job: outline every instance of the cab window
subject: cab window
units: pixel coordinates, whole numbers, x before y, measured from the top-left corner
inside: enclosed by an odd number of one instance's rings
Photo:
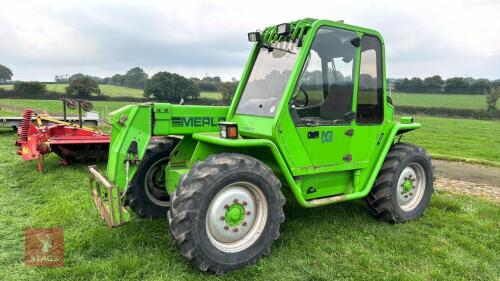
[[[350,123],[350,119],[346,118],[346,114],[352,111],[354,61],[356,50],[353,40],[357,38],[355,32],[329,27],[322,27],[318,31],[312,45],[307,61],[291,103],[292,103],[291,113],[297,125],[307,126],[308,125],[326,125],[345,124]]]
[[[358,124],[380,124],[383,120],[383,87],[381,57],[381,43],[375,36],[364,36],[361,41],[361,48],[360,71],[358,87],[356,118]]]

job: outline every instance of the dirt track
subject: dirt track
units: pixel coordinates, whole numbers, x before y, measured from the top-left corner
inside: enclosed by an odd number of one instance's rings
[[[490,167],[456,162],[452,162],[437,160],[432,160],[435,167],[436,178],[435,187],[438,189],[459,193],[463,193],[476,196],[480,196],[494,202],[500,202],[500,168]]]

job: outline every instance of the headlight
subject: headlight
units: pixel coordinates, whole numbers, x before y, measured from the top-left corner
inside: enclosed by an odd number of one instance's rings
[[[237,139],[238,137],[238,128],[236,123],[228,122],[219,122],[220,132],[220,137],[222,138],[233,139]]]
[[[248,40],[251,42],[259,42],[260,40],[260,32],[251,32],[249,33],[248,34]]]
[[[290,24],[288,23],[284,23],[277,26],[277,31],[278,35],[285,35],[289,33],[291,28]]]

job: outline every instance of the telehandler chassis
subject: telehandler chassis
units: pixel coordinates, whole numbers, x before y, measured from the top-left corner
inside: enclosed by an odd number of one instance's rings
[[[270,252],[272,242],[279,238],[279,227],[284,220],[282,187],[288,188],[299,205],[307,208],[364,198],[374,216],[383,221],[401,223],[421,216],[431,200],[434,176],[430,156],[425,150],[414,145],[397,141],[397,136],[420,127],[410,116],[395,122],[394,107],[386,90],[384,45],[382,37],[377,31],[328,20],[302,19],[247,34],[254,45],[230,107],[178,105],[163,103],[151,103],[127,106],[113,112],[111,141],[106,176],[101,176],[94,166],[90,167],[92,195],[101,215],[110,226],[120,225],[130,220],[126,205],[139,216],[149,218],[168,217],[171,234],[181,254],[196,268],[219,274],[251,264]]]

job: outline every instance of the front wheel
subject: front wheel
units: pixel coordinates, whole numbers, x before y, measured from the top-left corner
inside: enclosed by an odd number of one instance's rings
[[[221,275],[225,271],[238,269],[250,264],[254,264],[259,258],[270,253],[271,244],[279,235],[279,226],[284,220],[283,205],[285,200],[280,190],[281,183],[267,166],[258,160],[244,155],[234,154],[218,154],[210,157],[192,167],[187,176],[182,179],[172,199],[172,206],[169,212],[170,231],[182,255],[194,266],[203,271],[209,270]]]
[[[165,189],[166,176],[164,170],[170,158],[170,154],[178,142],[178,139],[154,139],[149,145],[145,155],[140,163],[135,175],[131,182],[126,194],[127,203],[133,211],[141,217],[146,218],[162,218],[166,217],[169,208],[171,204],[169,195]]]
[[[389,222],[398,223],[403,223],[407,221],[421,216],[429,204],[433,190],[433,168],[430,155],[422,148],[408,143],[398,143],[392,147],[380,171],[374,186],[366,199],[372,213],[378,219]]]

